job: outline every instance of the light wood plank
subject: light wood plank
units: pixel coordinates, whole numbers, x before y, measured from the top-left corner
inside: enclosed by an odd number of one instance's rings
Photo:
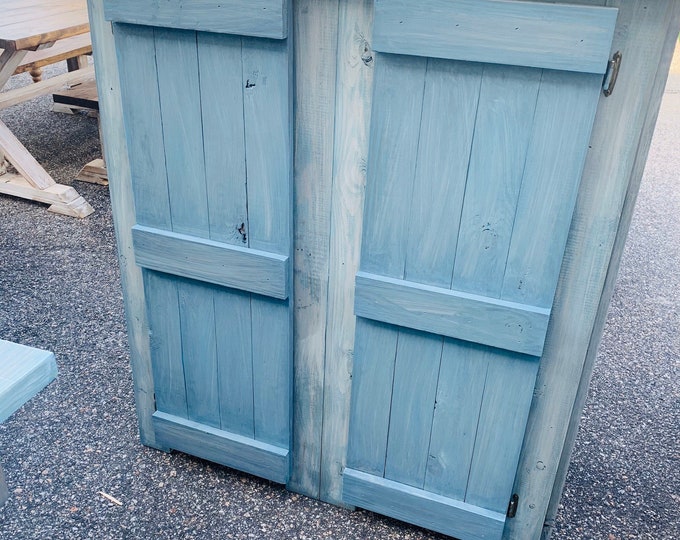
[[[153,414],[153,422],[160,442],[168,447],[265,478],[277,483],[285,483],[288,477],[289,461],[289,453],[287,449],[217,429],[195,422],[159,412]]]
[[[149,306],[148,317],[151,331],[149,336],[155,394],[155,409],[184,418],[188,418],[185,375],[182,354],[181,326],[177,283],[163,274],[144,271],[144,292]],[[164,306],[160,310],[153,306]]]
[[[35,51],[29,51],[15,71],[15,73],[20,73],[28,71],[32,69],[49,65],[64,60],[92,53],[91,36],[88,31],[87,33],[56,41],[53,46]]]
[[[146,268],[166,272],[185,277],[283,299],[289,296],[289,282],[288,257],[267,252],[199,238],[193,236],[137,225],[133,227],[133,239],[135,247],[135,259],[138,264]]]
[[[550,310],[436,287],[360,272],[357,274],[355,310],[358,316],[474,342],[539,356],[542,350],[550,314]]]
[[[374,49],[382,52],[515,65],[603,74],[606,70],[610,46],[610,37],[616,21],[617,10],[585,6],[563,6],[552,3],[534,3],[491,0],[459,0],[453,3],[447,0],[422,0],[416,4],[403,0],[376,0]]]
[[[295,266],[298,270],[294,275],[295,301],[294,329],[295,355],[295,378],[293,472],[289,487],[308,496],[319,497],[320,487],[324,389],[324,368],[326,349],[326,327],[328,304],[329,253],[333,162],[338,21],[338,0],[319,2],[312,0],[302,0],[294,4],[296,84],[295,135]]]
[[[471,540],[482,539],[487,540],[500,539],[506,514],[491,511],[415,488],[352,469],[345,469],[345,496],[348,501],[357,506],[392,516],[405,521],[452,536]]]
[[[29,181],[33,187],[43,190],[55,185],[55,181],[52,178],[12,133],[2,121],[0,121],[0,151],[4,152],[5,157],[15,168],[19,174]]]
[[[107,19],[112,21],[159,27],[178,28],[220,33],[280,39],[285,39],[288,34],[288,0],[234,0],[227,2],[220,0],[204,0],[200,2],[184,2],[180,0],[168,0],[161,2],[141,3],[136,0],[105,0],[105,14]]]
[[[498,298],[500,295],[517,203],[533,121],[537,93],[541,74],[540,70],[486,65],[484,71],[477,114],[477,119],[470,163],[453,276],[453,289]]]
[[[354,280],[359,264],[362,224],[362,213],[369,134],[370,102],[373,72],[373,59],[370,47],[373,9],[372,0],[339,1],[338,28],[338,47],[335,113],[334,154],[330,241],[326,358],[324,374],[324,413],[321,464],[320,499],[342,505],[342,471],[346,461],[352,364],[356,319],[353,312],[354,298]]]

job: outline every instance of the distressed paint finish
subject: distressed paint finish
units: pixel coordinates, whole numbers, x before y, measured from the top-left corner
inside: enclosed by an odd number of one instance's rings
[[[136,103],[125,114],[137,211],[133,233],[136,261],[145,268],[145,294],[150,326],[152,361],[157,409],[152,426],[160,444],[215,460],[216,447],[235,454],[216,460],[281,483],[289,477],[292,418],[292,305],[289,263],[292,241],[292,40],[266,40],[250,37],[215,35],[189,29],[166,28],[160,18],[150,27],[116,23],[116,33],[124,101]],[[254,468],[245,455],[250,445],[261,464]],[[260,456],[273,448],[278,457],[270,462]],[[222,74],[221,59],[234,69]],[[191,443],[204,432],[205,445]],[[189,81],[178,86],[177,77]],[[220,119],[230,126],[223,130]]]
[[[434,54],[426,41],[417,51],[408,44],[389,52],[415,55],[381,54],[377,57],[362,248],[361,272],[357,273],[355,311],[359,315],[344,501],[422,524],[420,512],[403,512],[391,503],[404,498],[414,506],[425,505],[423,493],[432,493],[453,505],[464,502],[466,511],[479,516],[490,510],[503,516],[510,497],[557,280],[602,81],[587,68],[571,73],[511,65],[479,64],[427,59]],[[457,537],[476,538],[480,531],[463,521],[428,526]],[[530,18],[543,4],[512,4],[507,7],[519,18]],[[411,17],[411,8],[395,2],[385,9],[400,20]],[[610,34],[616,10],[604,10],[599,29]],[[376,10],[376,29],[384,23],[382,8]],[[490,537],[500,538],[503,529],[497,527]],[[391,324],[369,323],[365,318]]]

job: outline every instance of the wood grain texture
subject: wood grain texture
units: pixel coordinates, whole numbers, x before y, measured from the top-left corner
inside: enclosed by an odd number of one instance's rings
[[[122,109],[126,133],[132,186],[134,193],[136,219],[137,223],[172,231],[172,227],[163,142],[163,128],[161,118],[160,101],[158,94],[157,71],[155,57],[154,32],[152,28],[120,24],[116,25],[114,34],[120,74],[121,98],[125,104]]]
[[[161,230],[136,224],[133,229],[136,262],[143,267],[176,275],[282,299],[289,297],[289,267],[288,257],[258,250]]]
[[[539,369],[535,392],[520,459],[514,491],[522,494],[516,518],[507,522],[504,538],[540,538],[579,385],[606,277],[618,231],[623,206],[631,179],[641,174],[635,165],[639,150],[645,154],[652,130],[642,128],[654,120],[648,116],[651,102],[658,107],[663,86],[655,77],[666,78],[669,61],[660,67],[664,44],[659,34],[674,42],[678,30],[677,5],[671,1],[651,3],[632,0],[610,2],[620,10],[612,50],[621,50],[628,67],[620,72],[616,93],[607,98],[600,98],[581,183],[556,293],[552,321],[547,335],[545,352]],[[588,269],[586,280],[583,269]]]
[[[347,454],[347,466],[374,475],[382,477],[384,473],[392,394],[392,385],[397,348],[396,329],[387,325],[361,318],[357,319],[352,394],[349,425],[350,433]],[[343,490],[343,499],[346,503],[354,504],[345,498]]]
[[[405,0],[375,0],[374,48],[381,52],[545,68],[603,74],[606,70],[610,46],[610,37],[616,21],[616,10],[583,6],[562,6],[551,3],[533,3],[490,0],[464,0],[453,3],[446,0],[426,0],[416,3]]]
[[[487,539],[500,539],[506,514],[487,510],[462,502],[398,483],[356,470],[347,467],[344,474],[344,490],[345,500],[357,506],[393,516],[399,519],[464,540]]]
[[[403,280],[389,278],[359,271],[356,281],[356,296],[355,311],[357,315],[380,321],[519,352],[540,356],[542,349],[550,313],[549,309],[508,302],[478,295],[473,295]]]
[[[22,345],[4,340],[0,340],[0,423],[5,420],[57,377],[57,367],[55,358],[52,352]]]
[[[182,354],[181,325],[177,283],[165,275],[144,270],[144,295],[148,303],[148,319],[151,330],[149,334],[153,378],[155,391],[154,408],[149,414],[151,414],[157,409],[169,414],[188,419],[186,387]]]
[[[168,447],[265,478],[277,483],[286,483],[289,472],[289,453],[287,449],[210,427],[203,424],[159,412],[153,414],[153,422],[159,441]]]
[[[326,358],[326,329],[328,306],[329,253],[334,136],[338,25],[338,0],[320,2],[303,0],[294,3],[295,66],[296,70],[295,149],[294,175],[295,179],[295,271],[294,278],[295,300],[294,339],[295,345],[295,378],[293,471],[289,488],[318,499],[320,489],[324,388],[324,366]]]
[[[177,284],[179,303],[181,353],[185,382],[188,419],[216,428],[221,426],[221,412],[218,379],[218,373],[216,343],[216,331],[213,301],[213,291],[206,285],[180,281]],[[149,307],[153,309],[167,309],[171,306],[157,305]],[[167,338],[173,339],[174,335]]]
[[[87,0],[93,44],[93,57],[95,62],[100,106],[100,127],[102,131],[107,165],[111,180],[109,187],[121,278],[132,373],[136,408],[141,442],[157,448],[151,417],[155,409],[148,322],[146,312],[142,270],[135,263],[131,228],[136,222],[133,189],[124,126],[120,81],[112,25],[105,21],[103,13],[103,0]]]
[[[336,97],[334,110],[335,118],[332,203],[331,215],[326,353],[324,376],[323,431],[320,499],[342,505],[342,471],[346,461],[353,356],[356,319],[353,312],[354,298],[354,278],[359,266],[363,199],[369,135],[370,103],[373,75],[373,58],[370,47],[373,9],[372,0],[351,0],[339,2]]]
[[[161,2],[147,2],[141,3],[135,0],[104,0],[106,18],[111,21],[158,27],[177,28],[219,33],[282,39],[286,38],[288,33],[288,0],[206,0],[187,2],[180,0],[165,0]]]

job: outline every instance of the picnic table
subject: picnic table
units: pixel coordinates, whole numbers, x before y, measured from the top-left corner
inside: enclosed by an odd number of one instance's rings
[[[93,68],[80,60],[83,54],[90,52],[89,25],[86,0],[53,0],[46,2],[39,0],[3,0],[0,10],[0,91],[14,73],[29,70],[36,82],[28,86],[0,93],[0,110],[62,87],[95,79]],[[49,210],[74,217],[84,217],[92,213],[93,209],[73,187],[56,183],[53,179],[0,119],[0,192],[50,204]],[[72,60],[69,66],[73,71],[41,81],[40,67],[65,59]],[[7,172],[8,163],[12,165],[17,173]]]

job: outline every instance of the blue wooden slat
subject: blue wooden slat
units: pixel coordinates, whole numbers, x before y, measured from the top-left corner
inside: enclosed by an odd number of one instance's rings
[[[133,233],[136,261],[140,266],[176,275],[283,299],[289,296],[289,282],[288,257],[258,250],[246,248],[141,226],[134,226]]]
[[[251,248],[283,254],[290,254],[292,242],[292,102],[291,51],[289,43],[243,38],[243,67],[244,105],[249,233],[248,241]],[[293,374],[292,323],[292,300],[276,301],[253,296],[251,302],[253,337],[253,392],[255,437],[259,440],[285,446],[290,446]]]
[[[356,282],[355,312],[358,316],[501,348],[540,356],[545,338],[550,311],[546,309],[424,285],[418,283],[358,272]]]
[[[247,247],[248,228],[246,186],[246,173],[243,107],[243,85],[241,59],[242,39],[238,37],[200,32],[197,37],[200,86],[200,96],[203,130],[203,151],[205,162],[210,232],[210,239]]]
[[[374,33],[372,46],[377,51],[402,54],[565,70],[603,74],[606,70],[612,34],[618,10],[609,8],[491,0],[422,0],[418,2],[407,0],[376,0]]]
[[[55,358],[52,352],[47,351],[3,340],[0,340],[0,423],[4,421],[12,414],[57,377],[57,367]]]
[[[154,427],[160,442],[168,447],[265,478],[278,483],[286,483],[289,473],[289,453],[287,449],[224,431],[157,411],[153,416]]]
[[[482,65],[429,59],[427,68],[414,189],[409,213],[411,224],[408,233],[405,274],[407,280],[446,288],[450,285],[457,244],[458,228],[464,193],[481,80]]]
[[[154,29],[154,34],[164,147],[173,231],[208,238],[209,232],[207,197],[203,151],[203,140],[197,57],[196,33],[191,31]],[[182,82],[178,85],[178,76]]]
[[[465,499],[468,503],[504,513],[508,508],[529,410],[531,404],[539,359],[505,352],[489,351],[491,356],[485,385],[484,398],[480,412],[473,459]]]
[[[287,35],[288,0],[203,0],[199,2],[178,0],[167,0],[151,2],[141,2],[137,0],[105,0],[104,5],[105,16],[107,20],[159,27],[178,28],[211,32],[284,39]]]
[[[182,345],[177,284],[171,277],[149,271],[143,271],[144,287],[150,331],[150,344],[156,406],[157,409],[184,418],[188,418],[184,370],[182,355]]]
[[[347,456],[347,466],[381,476],[384,472],[391,403],[393,374],[397,343],[396,336],[397,332],[394,327],[359,318],[356,327],[355,351],[352,375],[352,394],[349,424],[350,428]]]
[[[402,520],[464,540],[496,540],[501,538],[505,519],[505,513],[494,512],[419,489],[385,479],[350,468],[346,468],[343,475],[344,482],[343,497],[346,503],[392,516]]]
[[[292,320],[289,302],[266,299],[253,295],[251,302],[253,337],[252,345],[254,429],[255,436],[258,440],[286,447],[290,446],[292,423],[292,386],[293,382],[292,361]]]
[[[188,418],[215,427],[220,427],[220,412],[218,388],[215,325],[212,289],[204,285],[180,280],[177,285],[179,301],[182,350],[186,389]]]
[[[477,119],[461,220],[452,289],[498,298],[500,295],[517,203],[533,121],[537,93],[541,74],[541,70],[487,65],[484,71],[477,114]]]
[[[403,277],[409,225],[409,210],[413,190],[425,77],[426,59],[382,55],[376,65],[374,94],[368,163],[361,260],[362,270],[395,277]]]
[[[165,157],[158,90],[153,29],[149,28],[118,24],[114,32],[120,72],[122,98],[126,104],[123,111],[137,223],[168,229],[171,227],[171,222],[165,163]]]
[[[429,450],[428,455],[427,473],[424,486],[426,490],[464,501],[469,476],[486,378],[489,356],[487,347],[446,339],[443,348]]]
[[[251,294],[234,291],[226,291],[215,289],[214,294],[215,320],[217,345],[218,376],[221,428],[243,436],[254,437],[253,397],[252,332],[251,323]]]
[[[534,121],[535,128],[530,142],[505,273],[501,298],[508,300],[542,306],[551,306],[553,299],[588,145],[592,123],[600,94],[601,78],[596,75],[545,71],[542,78]]]
[[[429,442],[442,349],[442,337],[400,329],[394,373],[387,451],[384,478],[422,488],[425,480]]]

